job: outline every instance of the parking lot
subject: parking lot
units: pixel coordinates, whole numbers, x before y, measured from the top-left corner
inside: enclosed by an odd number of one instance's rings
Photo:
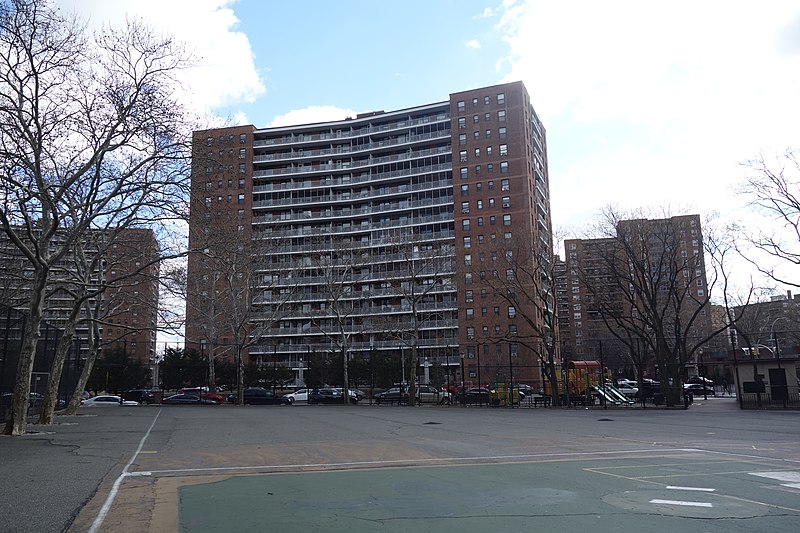
[[[511,527],[531,530],[654,531],[800,531],[800,413],[783,411],[739,411],[731,397],[697,401],[689,410],[647,409],[496,409],[475,407],[359,405],[355,406],[141,406],[98,409],[63,419],[46,433],[0,439],[0,471],[6,488],[0,511],[14,518],[0,526],[1,531],[185,531],[272,531],[294,529],[309,531],[480,531]]]

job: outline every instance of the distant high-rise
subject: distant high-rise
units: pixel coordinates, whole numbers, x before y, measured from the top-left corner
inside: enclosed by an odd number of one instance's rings
[[[558,319],[562,358],[566,360],[597,360],[604,355],[606,364],[613,368],[620,368],[632,364],[632,351],[645,352],[645,338],[654,335],[670,338],[670,344],[683,337],[690,348],[704,340],[711,328],[711,312],[703,249],[700,215],[684,215],[661,219],[620,220],[614,229],[617,235],[598,239],[573,239],[564,241],[565,260],[559,264],[557,299]],[[641,339],[626,342],[626,336]],[[666,327],[666,332],[658,333],[659,327]],[[620,338],[611,331],[615,329]]]
[[[90,264],[94,261],[94,270],[82,281],[76,281],[75,274],[83,267],[68,254],[52,271],[43,318],[52,327],[62,329],[73,307],[74,295],[82,284],[91,293],[103,287],[98,314],[101,349],[123,349],[130,357],[149,367],[156,363],[159,255],[159,245],[151,229],[122,228],[108,231],[91,230],[83,237],[81,256]],[[27,308],[30,290],[31,267],[4,233],[0,243],[0,303],[24,312]],[[76,334],[76,342],[84,354],[88,348],[88,321],[79,322]],[[92,296],[88,301],[91,308],[99,300]],[[113,243],[108,243],[109,236],[113,233]],[[57,232],[55,240],[63,237]]]
[[[395,111],[366,113],[340,121],[261,129],[246,126],[196,131],[193,140],[192,192],[188,278],[186,346],[227,357],[240,350],[248,360],[292,367],[300,385],[310,357],[317,353],[346,351],[348,357],[399,354],[406,365],[413,350],[417,353],[418,368],[409,370],[421,377],[433,367],[443,368],[446,381],[495,381],[509,369],[515,381],[539,382],[541,364],[529,347],[514,340],[532,330],[507,301],[490,288],[489,278],[498,276],[497,244],[515,239],[534,251],[536,267],[548,272],[552,243],[545,132],[522,83],[515,82],[451,94],[449,100]]]

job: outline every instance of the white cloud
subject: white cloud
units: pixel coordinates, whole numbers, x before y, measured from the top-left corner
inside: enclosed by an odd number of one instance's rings
[[[253,52],[246,34],[236,31],[238,20],[230,7],[234,0],[56,0],[57,5],[68,11],[73,11],[83,18],[89,18],[90,27],[97,28],[109,24],[113,26],[124,24],[126,18],[140,18],[155,30],[167,35],[171,35],[184,45],[195,61],[195,66],[180,72],[178,76],[187,94],[183,100],[199,114],[208,114],[223,106],[234,106],[238,103],[252,102],[267,90],[255,66]]]
[[[738,164],[760,152],[780,152],[788,145],[797,146],[800,135],[800,107],[795,103],[800,90],[800,41],[790,30],[799,26],[800,4],[788,1],[751,4],[676,1],[665,5],[648,2],[523,2],[505,3],[499,25],[511,54],[498,62],[509,72],[505,80],[523,80],[548,130],[554,222],[587,220],[604,203],[621,203],[635,207],[656,204],[693,204],[697,212],[738,209],[739,205],[731,186],[746,174]],[[586,139],[600,131],[607,133],[603,144]]]
[[[477,40],[473,39],[473,40],[468,41],[464,44],[469,48],[476,49],[480,49],[481,47],[481,43]]]
[[[285,114],[275,117],[267,127],[287,126],[312,123],[343,120],[349,117],[355,117],[358,112],[348,109],[340,108],[328,105],[329,106],[311,106],[303,109],[293,110]]]

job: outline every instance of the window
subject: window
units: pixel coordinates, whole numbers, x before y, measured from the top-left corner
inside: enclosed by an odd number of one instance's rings
[[[240,134],[239,137],[239,143],[241,144],[245,144],[247,139],[247,135],[245,134]]]
[[[509,167],[508,162],[505,161],[500,163],[500,172],[503,173],[508,173]]]
[[[475,172],[476,176],[479,176],[481,172],[481,165],[476,165],[475,168]]]
[[[244,189],[245,182],[246,181],[242,178],[241,177],[238,181],[238,188],[242,189],[243,187]]]
[[[494,182],[493,180],[489,180],[488,183],[488,190],[494,190]]]
[[[473,320],[474,316],[474,309],[472,308],[467,308],[466,311],[466,316],[467,320]]]
[[[516,310],[514,306],[508,306],[508,317],[511,318],[515,318],[516,316]]]
[[[475,334],[475,330],[473,326],[469,326],[467,329],[467,334],[469,338],[474,338]],[[474,357],[474,354],[472,354],[468,356],[470,357]],[[473,372],[471,369],[471,373]]]
[[[477,141],[478,140],[480,139],[480,134],[477,130],[473,132],[473,139]]]
[[[471,273],[465,273],[465,284],[469,285],[472,284],[473,280],[473,274]]]
[[[494,198],[490,198],[489,201],[489,207],[494,207],[495,205],[495,200]]]
[[[244,159],[246,156],[246,150],[245,148],[241,148],[239,151],[239,157],[240,159]]]
[[[461,169],[460,167],[460,175],[461,179],[467,179],[468,175],[468,170],[466,167],[462,167]]]
[[[464,265],[467,266],[471,266],[472,264],[472,255],[470,254],[465,254],[464,259]]]
[[[492,156],[492,154],[493,150],[491,146],[488,146],[486,149],[487,156]]]
[[[205,197],[205,199],[204,199],[206,207],[210,207],[212,203],[212,201],[211,197]]]
[[[498,133],[499,139],[503,140],[506,139],[507,135],[507,131],[506,127],[501,127],[498,129]]]
[[[466,290],[465,293],[465,300],[467,303],[471,303],[474,301],[473,290]]]
[[[467,151],[465,150],[463,150],[459,152],[459,161],[463,163],[463,162],[467,162]]]
[[[498,93],[497,96],[497,104],[500,105],[504,105],[505,103],[505,97],[504,93]]]
[[[490,163],[488,164],[487,165],[487,172],[492,173],[493,173],[493,165],[494,164]]]
[[[506,226],[511,226],[511,214],[507,214],[503,215],[503,225]]]
[[[501,190],[504,191],[509,191],[510,189],[510,183],[509,179],[502,179],[501,182]]]
[[[466,219],[462,220],[462,229],[465,231],[469,231],[470,229],[470,221],[469,219]]]
[[[240,204],[244,204],[245,202],[245,195],[243,194],[238,194],[237,203]]]
[[[470,209],[469,201],[465,201],[461,203],[461,212],[464,213],[469,213]]]
[[[464,133],[458,135],[459,142],[459,145],[466,145],[467,140],[466,138],[466,134],[462,134]]]
[[[490,97],[487,95],[488,96],[484,96],[484,105],[490,105]]]
[[[518,333],[517,325],[515,324],[510,324],[509,327],[509,334],[515,337]],[[512,355],[514,355],[513,351],[512,350]],[[516,346],[515,344],[511,346]]]
[[[473,107],[477,107],[478,103],[478,99],[476,96],[472,101]]]
[[[480,119],[479,115],[473,115],[473,123],[477,124],[478,122],[479,124]]]
[[[491,119],[491,114],[489,113],[485,113],[484,117],[486,122],[489,122]]]
[[[477,224],[479,227],[483,227],[484,225],[484,218],[482,217],[478,217],[477,220]],[[480,242],[483,242],[483,236],[480,236],[479,239]]]
[[[461,129],[465,129],[466,127],[466,118],[464,117],[459,117],[458,120],[458,128]]]
[[[510,208],[510,197],[506,196],[504,197],[502,197],[502,207],[505,208]]]
[[[470,236],[467,236],[463,237],[463,246],[466,250],[467,249],[471,248],[471,238]]]
[[[461,196],[468,196],[469,192],[469,186],[465,184],[463,185],[461,185]]]
[[[475,148],[474,150],[474,154],[476,158],[480,158],[480,154],[481,154],[480,148]]]
[[[239,173],[245,173],[245,164],[243,163],[241,164],[239,164]]]
[[[504,156],[508,155],[508,149],[507,144],[501,144],[500,146],[500,150],[499,155]]]
[[[501,110],[497,112],[498,120],[500,122],[505,122],[506,120],[506,112],[505,110]]]
[[[512,232],[505,232],[504,234],[504,238],[506,241],[510,241],[512,238]]]
[[[465,102],[463,101],[458,101],[457,104],[457,110],[459,113],[463,113],[465,110]]]
[[[491,225],[495,225],[496,221],[496,217],[493,215],[489,217],[489,224]]]
[[[491,131],[493,130],[489,129],[486,129],[485,132],[485,138],[487,139],[491,139],[492,136]]]
[[[506,280],[508,281],[512,281],[514,278],[514,273],[513,269],[507,269],[506,272]]]
[[[484,317],[488,317],[488,308],[486,307],[482,307],[481,310],[481,316]],[[487,332],[488,328],[487,326],[483,326],[485,332]]]

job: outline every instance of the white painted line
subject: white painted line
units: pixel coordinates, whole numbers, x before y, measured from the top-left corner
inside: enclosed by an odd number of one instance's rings
[[[750,472],[749,474],[751,475],[768,478],[780,481],[791,483],[796,483],[800,482],[800,472],[796,471],[767,471],[765,472]]]
[[[674,490],[695,491],[708,492],[713,492],[717,489],[711,488],[688,487],[674,486],[668,486],[665,488],[669,489]]]
[[[477,461],[509,461],[539,458],[597,456],[611,456],[624,454],[655,453],[662,455],[669,452],[682,452],[687,451],[682,449],[673,449],[659,450],[647,449],[645,450],[611,451],[603,452],[580,452],[484,456],[445,457],[439,458],[413,458],[393,460],[362,461],[331,463],[310,463],[263,465],[195,468],[156,470],[149,471],[149,475],[212,472],[265,470],[280,470],[306,468],[335,468],[369,466],[382,466],[389,467],[401,465],[417,466],[422,464],[441,463],[445,466],[449,463],[466,463],[471,464]]]
[[[710,503],[699,502],[679,501],[669,500],[653,499],[648,503],[658,504],[675,505],[682,506],[705,507],[709,508],[713,505]]]
[[[127,471],[136,459],[143,447],[145,442],[156,423],[161,413],[162,408],[159,409],[153,421],[145,434],[140,441],[139,445],[131,458],[124,468],[122,472],[115,481],[109,494],[87,533],[96,533],[102,525],[115,499],[123,480],[127,477],[133,475],[143,475],[135,473],[132,474]]]

